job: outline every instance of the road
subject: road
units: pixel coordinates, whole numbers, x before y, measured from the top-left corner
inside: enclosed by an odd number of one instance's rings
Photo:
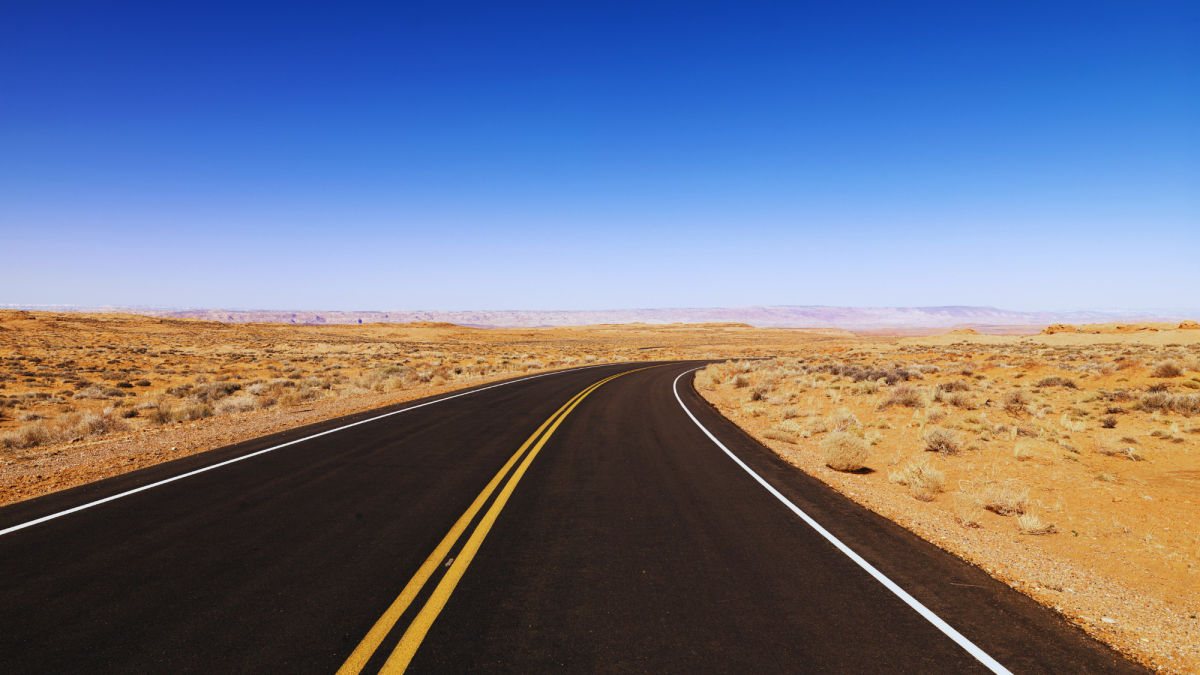
[[[334,420],[198,455],[0,509],[0,672],[11,673],[748,673],[1148,673],[1012,589],[793,469],[712,410],[690,387],[692,363],[610,365],[549,374]]]

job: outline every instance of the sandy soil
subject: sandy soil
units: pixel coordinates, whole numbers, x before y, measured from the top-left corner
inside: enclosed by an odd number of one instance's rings
[[[988,336],[962,332],[929,338],[906,338],[888,346],[840,346],[804,357],[715,365],[697,376],[697,388],[719,410],[794,465],[951,552],[982,566],[993,575],[1059,612],[1101,640],[1164,672],[1200,673],[1200,451],[1200,330],[1053,332],[1028,338]],[[833,471],[826,462],[839,428],[870,454],[859,472]]]

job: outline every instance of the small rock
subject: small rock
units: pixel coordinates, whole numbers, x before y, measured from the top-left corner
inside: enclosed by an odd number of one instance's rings
[[[1110,624],[1115,624],[1116,622],[1115,620],[1107,617],[1102,617],[1101,620],[1102,622]]]

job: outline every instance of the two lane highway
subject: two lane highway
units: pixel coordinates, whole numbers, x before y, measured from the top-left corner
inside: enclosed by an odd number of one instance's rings
[[[710,409],[690,387],[691,364],[623,364],[570,371],[516,381],[417,408],[419,402],[300,429],[0,509],[0,530],[240,457],[237,461],[0,535],[0,665],[5,673],[295,672],[300,673],[616,672],[1043,673],[1145,673],[1018,593],[791,468]],[[878,572],[876,577],[832,543],[832,537]],[[958,643],[912,603],[963,636]],[[880,576],[912,596],[911,604],[880,581]],[[798,509],[826,529],[826,538],[796,513]]]

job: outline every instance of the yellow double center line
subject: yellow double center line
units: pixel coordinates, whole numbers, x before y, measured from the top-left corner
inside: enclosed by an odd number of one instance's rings
[[[589,394],[607,382],[633,371],[627,371],[597,382],[576,395],[551,416],[522,445],[488,484],[423,564],[398,597],[375,624],[339,670],[336,675],[358,675],[430,578],[442,563],[483,506],[514,465],[525,455],[519,467],[510,477],[457,556],[380,671],[380,675],[397,675],[404,672],[428,631],[450,597],[525,471],[566,416]],[[533,450],[525,454],[532,444]]]

